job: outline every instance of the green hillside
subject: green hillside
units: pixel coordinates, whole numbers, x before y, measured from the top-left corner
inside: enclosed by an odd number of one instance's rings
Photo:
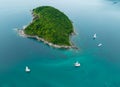
[[[24,31],[26,34],[34,36],[35,35],[39,36],[40,37],[45,39],[45,40],[50,42],[54,44],[61,45],[65,45],[69,46],[71,45],[70,42],[69,37],[73,31],[73,27],[72,23],[69,19],[64,13],[59,11],[59,10],[54,8],[50,6],[43,6],[41,7],[40,7],[33,9],[33,14],[34,18],[32,22],[32,23],[29,24]]]

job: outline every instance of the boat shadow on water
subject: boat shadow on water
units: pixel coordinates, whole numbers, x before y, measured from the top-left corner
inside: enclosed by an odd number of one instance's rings
[[[114,4],[118,4],[120,1],[120,0],[108,0],[106,1],[110,1]]]

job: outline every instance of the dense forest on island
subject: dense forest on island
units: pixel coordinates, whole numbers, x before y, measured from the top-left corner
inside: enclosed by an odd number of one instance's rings
[[[72,23],[68,17],[62,12],[55,8],[50,6],[41,6],[43,7],[39,7],[32,10],[34,11],[32,13],[34,18],[33,19],[32,23],[29,24],[24,30],[25,34],[32,35],[30,36],[35,36],[35,35],[39,37],[44,39],[45,40],[54,44],[61,45],[65,45],[69,46],[71,45],[70,42],[70,38],[69,38],[71,34],[72,32],[73,34],[73,27]]]

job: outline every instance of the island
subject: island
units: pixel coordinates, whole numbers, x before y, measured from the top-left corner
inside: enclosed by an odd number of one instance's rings
[[[54,47],[59,48],[76,48],[70,40],[70,36],[74,34],[75,33],[74,30],[71,20],[62,12],[55,8],[50,6],[40,6],[42,7],[38,7],[32,10],[33,19],[31,23],[23,29],[18,31],[20,32],[20,33],[25,36],[29,38],[34,38],[38,40],[42,41],[47,44]]]

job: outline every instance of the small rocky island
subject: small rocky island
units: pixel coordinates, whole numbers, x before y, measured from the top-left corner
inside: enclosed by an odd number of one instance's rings
[[[30,38],[34,38],[38,40],[42,41],[47,44],[54,47],[59,48],[75,48],[75,45],[74,47],[70,40],[70,36],[74,33],[74,31],[72,23],[68,17],[62,12],[55,8],[50,6],[41,6],[43,7],[38,7],[32,10],[33,19],[31,23],[28,26],[21,30],[19,30],[20,33],[25,36]]]

